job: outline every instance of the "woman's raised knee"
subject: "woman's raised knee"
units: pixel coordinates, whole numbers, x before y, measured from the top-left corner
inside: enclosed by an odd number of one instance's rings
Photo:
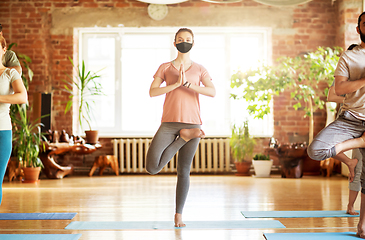
[[[322,149],[314,148],[316,147],[311,144],[310,144],[307,149],[307,153],[308,155],[311,159],[319,161],[324,160],[328,158],[327,153],[327,151]]]
[[[160,170],[152,166],[148,166],[147,164],[146,169],[146,170],[149,174],[154,175],[158,174]]]

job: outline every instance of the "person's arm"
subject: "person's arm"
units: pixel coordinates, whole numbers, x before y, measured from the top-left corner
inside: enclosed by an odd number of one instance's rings
[[[188,85],[190,90],[191,89],[196,92],[203,95],[211,97],[213,97],[216,95],[216,91],[214,85],[211,80],[210,78],[204,78],[203,80],[202,78],[202,83],[204,86],[204,87],[192,84]]]
[[[359,89],[365,86],[365,78],[362,78],[358,80],[354,81],[348,81],[348,78],[344,76],[335,76],[335,91],[336,95],[342,95],[354,92]]]
[[[18,104],[22,104],[27,102],[27,92],[24,85],[22,80],[20,79],[16,79],[18,80],[13,81],[12,86],[14,93],[15,94],[5,95],[0,95],[0,102],[3,103]]]
[[[154,97],[157,96],[170,92],[174,90],[182,85],[182,82],[177,81],[175,84],[169,85],[162,87],[161,86],[162,82],[163,84],[163,80],[159,77],[155,77],[153,82],[152,83],[149,91],[150,97]]]
[[[327,101],[331,102],[342,103],[344,99],[344,97],[336,95],[335,91],[335,87],[333,86],[332,85],[329,89],[327,99]]]
[[[166,87],[161,87],[161,85],[163,82],[163,80],[159,77],[155,77],[154,80],[151,85],[149,93],[151,98],[152,97],[153,97],[161,95],[172,91],[179,87],[183,84],[185,77],[185,73],[183,63],[180,67],[179,76],[178,80],[175,84],[164,86]]]

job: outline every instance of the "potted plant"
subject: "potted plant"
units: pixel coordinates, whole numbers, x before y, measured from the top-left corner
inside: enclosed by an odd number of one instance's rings
[[[36,121],[32,122],[27,115],[27,105],[23,105],[15,104],[17,111],[17,115],[11,115],[13,124],[13,152],[16,156],[24,172],[24,178],[23,183],[31,182],[33,183],[38,181],[39,176],[41,169],[43,166],[42,162],[39,157],[40,150],[45,147],[43,140],[46,140],[42,132],[41,134],[41,124]]]
[[[271,172],[271,168],[273,164],[273,160],[271,160],[269,155],[267,155],[259,153],[260,154],[256,154],[253,159],[253,164],[256,178],[257,177],[269,177]]]
[[[75,78],[68,75],[70,81],[64,80],[65,84],[64,89],[69,95],[69,100],[66,105],[65,112],[66,114],[70,109],[74,102],[74,97],[78,98],[78,121],[82,130],[83,128],[83,119],[87,124],[89,130],[85,130],[86,138],[86,142],[92,144],[97,143],[98,139],[98,130],[92,130],[90,122],[91,120],[91,103],[95,103],[90,97],[101,95],[103,95],[102,90],[102,85],[95,80],[101,76],[90,71],[86,72],[84,60],[80,66],[75,67],[75,66],[71,58],[69,59],[77,74],[76,74]]]
[[[231,88],[237,88],[242,89],[241,94],[230,94],[233,99],[244,99],[249,102],[248,111],[257,118],[263,118],[266,114],[270,112],[270,105],[273,95],[278,95],[285,91],[290,91],[291,97],[295,102],[292,107],[296,110],[304,110],[305,116],[309,116],[309,144],[313,138],[313,112],[318,109],[322,109],[325,104],[324,99],[328,92],[328,88],[334,79],[334,72],[342,49],[338,47],[330,48],[319,47],[316,51],[307,53],[296,57],[286,57],[278,58],[276,64],[272,66],[264,65],[256,69],[251,69],[244,72],[238,71],[231,76]],[[304,107],[301,106],[304,102]]]
[[[256,143],[254,139],[249,135],[248,121],[245,121],[243,127],[237,127],[235,124],[232,128],[232,134],[230,138],[230,147],[231,153],[235,163],[237,172],[236,175],[241,176],[246,176],[250,175],[249,173],[252,162],[252,157],[254,148]]]

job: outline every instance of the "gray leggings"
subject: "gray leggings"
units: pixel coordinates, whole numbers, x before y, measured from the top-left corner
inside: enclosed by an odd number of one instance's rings
[[[176,198],[176,212],[181,214],[187,197],[190,183],[190,172],[191,164],[200,140],[200,138],[191,139],[190,141],[186,142],[178,136],[181,129],[199,128],[202,126],[195,124],[191,124],[172,122],[163,122],[154,137],[148,150],[146,161],[146,170],[151,174],[158,174],[179,150],[177,165],[177,175]]]
[[[339,117],[335,121],[330,124],[319,133],[317,135],[309,146],[307,150],[309,157],[315,160],[324,160],[328,158],[336,156],[335,145],[336,145],[347,140],[360,137],[365,131],[365,121],[360,120],[356,118],[348,112],[346,111],[341,113]],[[355,151],[356,155],[357,154],[356,158],[361,161],[362,160],[364,164],[357,164],[355,171],[355,179],[357,182],[360,174],[360,169],[362,166],[361,181],[362,191],[364,194],[365,184],[365,148],[361,148]],[[356,191],[357,187],[354,188],[350,187],[350,189]]]

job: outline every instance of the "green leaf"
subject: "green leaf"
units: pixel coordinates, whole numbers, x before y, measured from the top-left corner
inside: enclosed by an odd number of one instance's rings
[[[67,74],[65,75],[68,77],[68,81],[64,80],[62,81],[66,83],[63,87],[62,91],[66,92],[70,96],[68,101],[66,104],[65,113],[70,110],[73,105],[75,96],[79,100],[78,105],[78,120],[79,124],[83,129],[83,119],[87,123],[90,130],[91,130],[91,126],[90,122],[92,117],[91,113],[92,109],[91,104],[95,102],[90,100],[89,101],[88,97],[104,95],[101,84],[95,81],[101,77],[101,76],[97,74],[90,71],[86,72],[86,68],[84,60],[79,66],[75,66],[73,61],[69,56],[68,58],[78,75],[75,78]],[[74,90],[75,87],[76,93]]]
[[[290,92],[290,97],[297,101],[292,105],[295,110],[302,109],[301,101],[309,105],[309,98],[314,99],[313,104],[313,111],[323,108],[325,103],[322,99],[326,97],[328,93],[328,86],[332,83],[335,69],[342,49],[339,47],[330,48],[319,47],[314,51],[301,56],[291,57],[281,57],[276,60],[274,65],[270,66],[266,65],[262,65],[256,69],[250,69],[245,72],[238,70],[231,76],[231,88],[241,89],[241,93],[236,91],[230,95],[234,99],[244,99],[251,104],[247,108],[250,114],[257,118],[262,118],[265,114],[269,113],[269,103],[273,95],[278,95],[285,91]],[[326,84],[324,91],[318,87],[323,83]],[[305,116],[313,115],[310,111],[306,111]]]

